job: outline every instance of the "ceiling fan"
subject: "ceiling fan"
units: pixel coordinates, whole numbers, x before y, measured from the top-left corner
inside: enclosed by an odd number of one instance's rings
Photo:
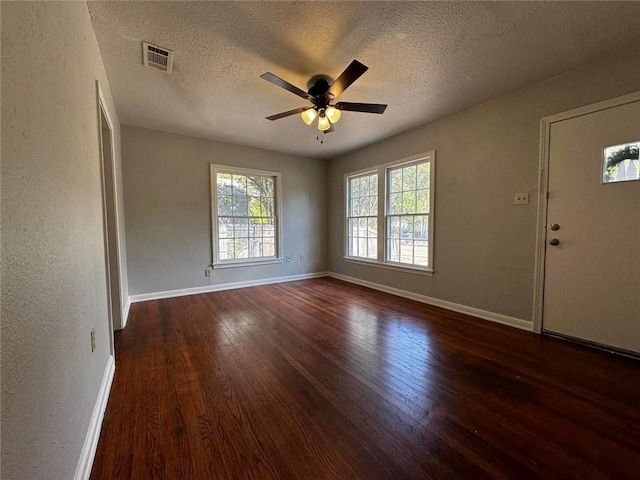
[[[307,92],[293,85],[270,72],[261,75],[262,78],[274,84],[311,102],[313,106],[307,106],[269,116],[265,118],[272,121],[292,115],[301,114],[302,119],[307,125],[311,125],[318,116],[318,129],[326,133],[333,132],[333,125],[341,118],[341,110],[348,111],[383,114],[387,105],[381,104],[342,102],[330,104],[362,75],[367,71],[369,68],[355,59],[330,86],[327,77],[319,76],[312,78],[312,84]]]

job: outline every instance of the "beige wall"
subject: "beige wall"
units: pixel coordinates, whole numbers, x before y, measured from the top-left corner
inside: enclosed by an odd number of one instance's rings
[[[317,272],[326,270],[326,162],[236,145],[122,125],[122,148],[130,294],[135,295]],[[293,259],[291,263],[214,270],[211,278],[204,277],[205,268],[212,262],[210,187],[209,163],[237,166],[282,172],[282,201],[283,251]],[[300,262],[300,254],[305,255],[305,262]]]
[[[2,282],[1,286],[2,472],[2,479],[70,479],[74,476],[109,355],[109,344],[103,231],[96,79],[100,81],[115,128],[116,158],[119,162],[119,126],[86,4],[82,2],[2,2],[2,99],[2,190]],[[91,354],[90,329],[96,330],[97,350]]]
[[[452,116],[419,127],[332,160],[329,169],[329,212],[329,270],[345,275],[456,303],[526,320],[532,318],[539,151],[539,122],[542,117],[624,94],[640,89],[640,47],[584,66],[575,71]],[[435,247],[434,260],[435,274],[432,278],[344,262],[344,209],[343,186],[345,173],[430,150],[436,150]],[[513,195],[520,192],[529,192],[530,205],[518,206],[513,204]]]

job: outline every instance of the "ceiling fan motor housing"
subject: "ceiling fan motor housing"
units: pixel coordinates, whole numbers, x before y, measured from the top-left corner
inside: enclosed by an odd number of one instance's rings
[[[325,79],[318,79],[311,87],[308,91],[309,95],[313,97],[312,101],[316,109],[323,109],[327,107],[331,99],[328,91],[330,86]]]

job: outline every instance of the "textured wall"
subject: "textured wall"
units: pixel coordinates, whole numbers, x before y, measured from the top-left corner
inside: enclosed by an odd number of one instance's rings
[[[95,80],[100,80],[112,118],[116,123],[116,148],[119,143],[118,119],[112,102],[86,5],[82,2],[2,2],[2,125],[2,286],[2,356],[2,479],[70,479],[74,475],[109,354],[109,343],[103,234],[96,92]],[[90,329],[96,329],[97,349],[92,355],[90,347]]]
[[[329,190],[340,194],[329,196],[329,211],[336,214],[329,216],[331,271],[429,296],[530,321],[532,312],[536,228],[540,118],[640,89],[640,49],[636,48],[584,66],[577,70],[455,115],[430,123],[332,160],[329,169]],[[436,150],[436,173],[434,277],[427,277],[344,262],[343,182],[345,173],[430,150]],[[531,204],[524,206],[513,205],[513,195],[518,192],[529,192]]]
[[[326,198],[326,162],[225,143],[122,125],[122,147],[127,238],[130,295],[315,272],[326,270]],[[214,270],[211,278],[204,277],[204,271],[212,260],[210,188],[209,163],[230,165],[282,172],[283,198],[282,218],[284,255],[292,256],[291,263]],[[305,254],[305,262],[299,262],[300,254]]]

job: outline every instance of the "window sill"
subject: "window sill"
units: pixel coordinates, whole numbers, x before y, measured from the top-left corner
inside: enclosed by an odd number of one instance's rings
[[[222,269],[242,267],[246,267],[264,265],[278,264],[283,263],[284,259],[282,258],[271,258],[264,260],[258,260],[254,259],[243,261],[236,261],[225,263],[220,263],[212,264],[212,269]]]
[[[383,263],[372,260],[357,259],[352,257],[343,257],[343,260],[346,262],[370,266],[380,268],[392,270],[401,271],[407,273],[415,274],[419,275],[430,276],[430,277],[434,275],[434,270],[416,267],[400,265],[401,264]]]

